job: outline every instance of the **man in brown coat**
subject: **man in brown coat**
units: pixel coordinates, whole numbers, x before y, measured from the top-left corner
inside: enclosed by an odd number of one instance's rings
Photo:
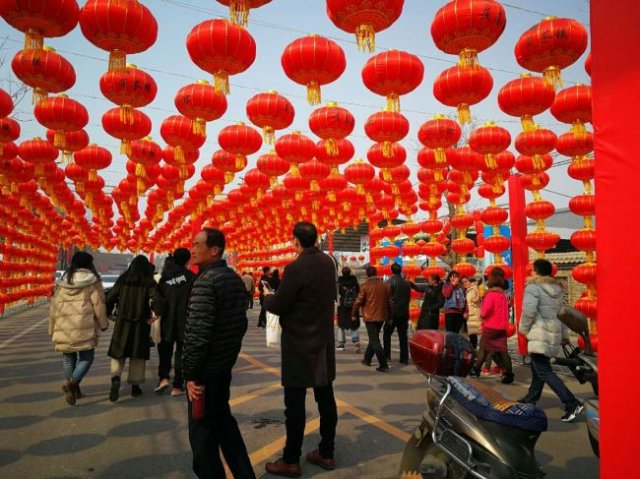
[[[352,311],[352,318],[356,318],[359,310],[362,309],[362,317],[366,327],[369,341],[364,356],[362,363],[367,366],[371,366],[371,362],[374,352],[378,360],[379,366],[376,370],[380,372],[387,372],[389,369],[386,355],[381,344],[379,335],[384,323],[389,321],[391,317],[391,293],[389,285],[385,284],[377,275],[376,267],[370,266],[366,268],[367,280],[362,286],[354,304]]]
[[[336,269],[333,260],[316,247],[317,229],[312,223],[300,222],[293,228],[294,244],[299,257],[286,267],[281,283],[276,292],[265,297],[264,306],[267,311],[279,316],[282,329],[281,346],[282,384],[284,388],[285,412],[287,437],[283,455],[280,459],[266,464],[267,473],[289,477],[301,476],[301,469],[299,464],[306,420],[305,403],[307,388],[313,388],[320,415],[320,431],[321,439],[318,449],[308,453],[306,460],[327,470],[335,469],[334,446],[338,416],[332,385],[336,374],[334,328],[333,323],[334,307],[336,299]]]

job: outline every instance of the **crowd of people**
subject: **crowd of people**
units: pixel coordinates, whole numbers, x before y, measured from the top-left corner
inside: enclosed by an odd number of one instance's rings
[[[93,362],[100,332],[108,329],[110,317],[114,322],[108,355],[111,359],[111,386],[108,399],[115,403],[119,398],[122,374],[129,359],[127,378],[133,397],[141,395],[150,351],[152,325],[158,320],[160,333],[157,345],[159,358],[158,383],[154,392],[161,394],[171,387],[171,396],[188,395],[189,437],[193,455],[193,470],[199,478],[225,477],[220,451],[235,478],[256,478],[246,448],[229,404],[232,375],[248,326],[247,310],[251,308],[256,284],[250,273],[233,271],[223,258],[225,238],[220,230],[205,228],[194,239],[191,252],[180,247],[166,261],[162,272],[154,278],[154,267],[144,255],[136,256],[105,297],[92,257],[86,252],[76,252],[59,283],[51,305],[48,329],[57,351],[63,353],[63,367],[66,380],[62,387],[65,399],[71,406],[83,397],[79,386]],[[345,351],[348,332],[355,352],[360,353],[359,321],[363,320],[369,340],[361,363],[368,367],[376,356],[378,372],[389,372],[392,334],[397,330],[400,347],[399,364],[408,364],[409,313],[412,290],[424,293],[417,329],[440,329],[440,314],[443,310],[445,331],[464,334],[479,352],[471,376],[479,376],[484,361],[491,356],[503,369],[502,383],[510,384],[515,380],[508,351],[509,306],[503,269],[494,268],[484,284],[450,271],[444,283],[434,274],[423,284],[404,279],[400,264],[391,265],[392,276],[384,282],[373,265],[366,268],[366,279],[361,285],[347,266],[338,278],[334,261],[317,248],[317,232],[314,224],[302,222],[293,227],[293,243],[298,257],[286,267],[283,277],[266,267],[258,284],[261,311],[258,327],[264,327],[267,313],[278,316],[281,327],[281,377],[284,390],[286,441],[282,457],[266,464],[266,470],[275,475],[299,477],[306,416],[305,403],[307,389],[312,388],[320,416],[320,444],[305,456],[308,462],[330,471],[336,467],[334,452],[338,417],[333,385],[336,375],[336,351]],[[562,289],[551,276],[551,265],[547,260],[534,261],[534,275],[526,288],[520,331],[528,337],[532,363],[532,384],[522,402],[536,403],[546,382],[561,399],[567,409],[563,420],[572,421],[583,407],[551,369],[550,358],[557,354],[568,333],[555,316],[562,303]],[[333,326],[337,304],[337,345]],[[188,268],[189,262],[199,268],[197,275]]]

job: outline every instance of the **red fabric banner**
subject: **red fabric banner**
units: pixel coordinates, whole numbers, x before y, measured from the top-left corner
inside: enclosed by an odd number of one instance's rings
[[[521,184],[519,175],[511,175],[508,181],[509,197],[509,207],[511,231],[514,295],[514,314],[516,327],[518,327],[522,311],[522,307],[526,277],[526,272],[529,259],[528,247],[526,243],[526,237],[527,231],[525,209],[525,194],[524,189]],[[519,355],[525,355],[528,353],[526,337],[518,333]]]

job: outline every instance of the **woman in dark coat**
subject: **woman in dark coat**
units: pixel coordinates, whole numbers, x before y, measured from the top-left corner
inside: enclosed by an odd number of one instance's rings
[[[349,267],[342,268],[342,274],[338,279],[338,287],[339,299],[337,311],[338,329],[338,340],[337,351],[344,351],[346,339],[346,330],[351,330],[351,340],[355,347],[355,352],[360,354],[360,346],[358,330],[360,326],[359,318],[353,321],[351,316],[353,305],[360,290],[359,284],[356,277],[352,274]]]
[[[162,313],[161,300],[156,282],[153,276],[154,269],[145,256],[139,254],[133,260],[128,268],[118,279],[106,297],[107,310],[110,314],[116,306],[117,308],[115,324],[108,353],[111,358],[111,371],[112,381],[109,399],[113,402],[119,398],[120,378],[127,358],[130,358],[127,382],[132,385],[132,396],[139,396],[142,392],[140,386],[145,380],[145,361],[149,359],[149,347],[150,325],[152,321],[152,310],[157,317]]]

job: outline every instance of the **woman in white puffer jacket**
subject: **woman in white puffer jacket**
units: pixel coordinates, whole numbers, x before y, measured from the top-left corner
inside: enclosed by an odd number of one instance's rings
[[[104,293],[100,279],[93,263],[93,257],[88,253],[80,251],[74,254],[69,268],[59,281],[50,307],[48,332],[54,342],[56,351],[63,353],[63,365],[66,381],[62,388],[67,402],[72,406],[81,395],[79,385],[90,368],[94,358],[94,350],[98,343],[99,331],[105,331],[108,327]]]

